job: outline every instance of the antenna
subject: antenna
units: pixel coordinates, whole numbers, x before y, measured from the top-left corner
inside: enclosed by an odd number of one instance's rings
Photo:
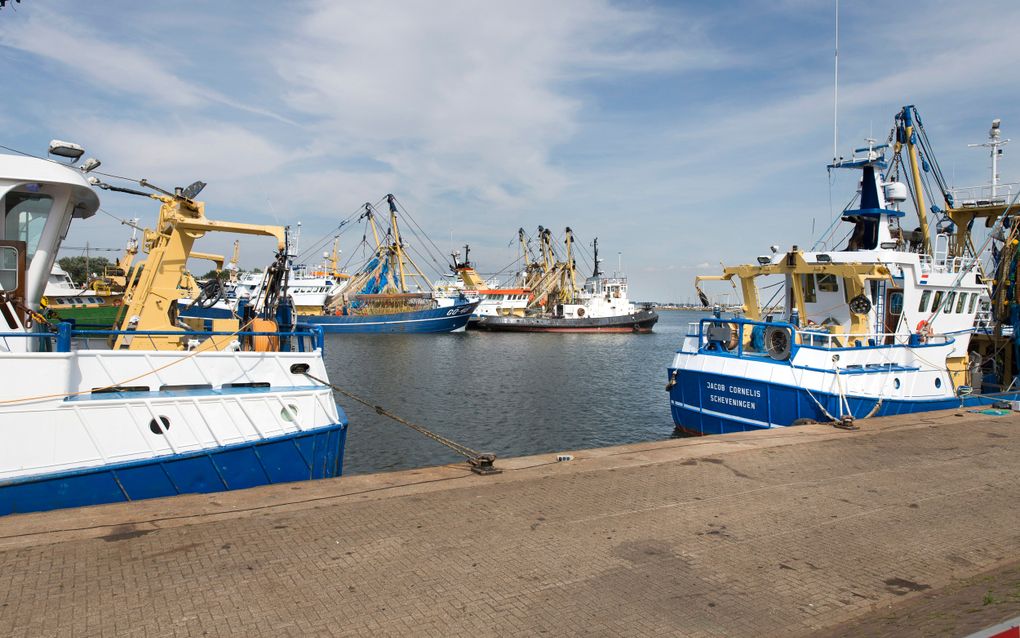
[[[1001,120],[997,118],[992,121],[992,123],[989,133],[989,141],[981,144],[968,144],[969,147],[990,147],[991,171],[991,197],[994,201],[997,195],[997,189],[999,180],[998,167],[998,161],[1003,152],[1002,147],[1011,140],[1009,139],[1001,139]]]
[[[834,122],[833,145],[833,157],[834,163],[838,155],[838,53],[839,45],[838,41],[839,27],[839,0],[835,0],[835,27],[834,70]]]

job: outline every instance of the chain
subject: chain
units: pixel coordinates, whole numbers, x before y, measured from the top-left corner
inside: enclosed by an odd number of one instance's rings
[[[488,453],[482,453],[460,444],[390,412],[381,406],[372,403],[333,384],[304,371],[305,376],[326,386],[348,398],[364,405],[372,409],[378,414],[385,416],[413,430],[467,458],[468,462],[472,467],[472,471],[481,474],[490,474],[502,472],[496,469],[492,465],[496,458],[496,454]]]

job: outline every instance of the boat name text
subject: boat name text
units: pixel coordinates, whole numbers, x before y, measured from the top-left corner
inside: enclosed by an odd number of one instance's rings
[[[735,385],[728,385],[721,383],[717,383],[708,381],[705,384],[706,389],[715,392],[725,392],[731,395],[737,395],[754,399],[761,398],[762,394],[760,389],[756,389]],[[757,404],[755,401],[738,398],[731,396],[722,396],[715,394],[709,394],[707,398],[709,402],[737,407],[752,410],[757,410]]]

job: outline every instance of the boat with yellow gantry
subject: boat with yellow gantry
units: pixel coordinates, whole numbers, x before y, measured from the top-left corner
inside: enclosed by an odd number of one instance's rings
[[[49,153],[66,161],[0,154],[0,201],[6,220],[0,227],[0,372],[5,381],[0,391],[0,514],[6,514],[157,497],[192,492],[210,492],[340,475],[348,419],[334,402],[331,389],[309,379],[309,375],[326,380],[321,329],[294,324],[282,285],[286,281],[285,228],[209,220],[203,203],[195,199],[204,183],[167,192],[139,179],[142,190],[106,185],[87,173],[100,163],[91,159],[75,166],[85,151],[75,144],[53,141]],[[132,266],[118,322],[114,330],[88,330],[49,321],[39,312],[43,289],[68,223],[93,216],[100,203],[93,186],[157,200],[161,206],[156,226],[145,231],[142,244],[145,260]],[[231,319],[205,321],[180,318],[180,300],[190,292],[184,286],[187,260],[195,255],[194,242],[209,233],[235,233],[274,237],[279,250],[270,268],[264,294]]]

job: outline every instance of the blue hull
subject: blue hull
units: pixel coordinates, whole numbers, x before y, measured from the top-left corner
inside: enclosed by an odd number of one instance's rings
[[[809,393],[801,388],[721,375],[681,370],[676,375],[676,383],[670,391],[670,404],[673,420],[678,430],[695,435],[721,434],[794,425],[800,418],[823,423],[830,421],[818,404],[837,419],[844,414],[838,395],[813,391]],[[847,396],[849,406],[854,418],[887,416],[965,407],[986,406],[1000,400],[1017,399],[1020,393],[1005,395],[968,396],[961,399],[951,397],[927,400],[902,400],[886,399],[876,408],[878,401],[872,398]],[[671,378],[675,370],[671,368],[667,372]]]
[[[333,316],[329,315],[298,315],[298,321],[302,324],[309,324],[319,326],[327,333],[446,333],[465,328],[474,310],[477,306],[477,301],[448,307],[401,313],[362,316],[348,315]]]
[[[341,476],[347,429],[346,419],[341,415],[341,422],[315,430],[256,442],[238,444],[219,448],[84,470],[71,471],[0,483],[0,515],[154,498],[190,493],[206,493],[247,488],[271,484]]]

